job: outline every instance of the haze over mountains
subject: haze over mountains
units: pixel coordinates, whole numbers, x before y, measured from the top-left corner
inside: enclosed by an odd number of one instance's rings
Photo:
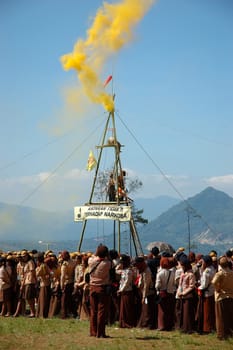
[[[73,207],[70,211],[60,212],[49,212],[22,206],[18,206],[0,203],[0,218],[1,222],[0,229],[0,240],[11,239],[30,240],[34,239],[35,241],[42,240],[77,240],[80,230],[80,224],[74,222]],[[150,221],[154,219],[173,205],[179,201],[174,198],[166,196],[161,196],[153,199],[138,199],[134,202],[138,209],[144,208],[143,216]],[[84,235],[89,238],[97,235],[96,234],[97,228],[96,223],[92,221]],[[105,226],[109,227],[108,222]]]
[[[190,245],[193,251],[207,251],[215,248],[221,252],[233,247],[233,198],[222,192],[208,186],[208,188],[184,202],[174,198],[164,196],[151,199],[139,199],[135,200],[135,206],[139,209],[144,209],[142,216],[148,219],[149,223],[144,226],[138,225],[138,231],[142,245],[145,252],[148,244],[153,241],[164,241],[169,243],[176,248],[180,246],[188,247],[190,235]],[[0,249],[12,250],[12,243],[15,248],[14,250],[21,249],[27,245],[40,250],[46,249],[37,243],[40,242],[56,246],[56,250],[67,249],[76,250],[79,241],[81,230],[81,224],[73,222],[73,208],[68,212],[62,212],[52,213],[26,207],[16,206],[0,203]],[[111,248],[113,244],[112,233],[112,221],[107,221],[103,224],[89,219],[83,242],[83,250],[93,250],[99,242],[105,243]],[[129,240],[128,225],[122,234],[123,238],[122,251],[128,251]]]

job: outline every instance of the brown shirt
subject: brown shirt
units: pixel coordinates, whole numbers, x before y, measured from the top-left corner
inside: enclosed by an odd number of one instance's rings
[[[11,287],[12,286],[11,281],[12,271],[10,267],[6,267],[2,265],[0,268],[0,290],[5,290]]]
[[[41,288],[42,287],[49,286],[50,284],[50,271],[48,267],[45,263],[43,263],[41,264],[36,269],[36,275],[39,282]]]
[[[150,269],[149,267],[145,267],[147,268],[142,272],[138,275],[140,275],[138,285],[139,289],[140,288],[142,294],[142,298],[144,301],[146,297],[150,295],[154,294],[154,286],[152,278],[152,274]]]
[[[61,267],[59,266],[52,268],[52,270],[50,272],[51,288],[57,288],[60,284],[61,271]]]
[[[74,272],[76,264],[75,263],[71,258],[69,261],[65,261],[62,263],[61,270],[61,279],[60,283],[61,285],[61,289],[64,289],[64,286],[68,284],[74,283]]]
[[[215,288],[215,301],[219,301],[224,299],[227,298],[233,298],[233,271],[228,268],[224,269],[222,269],[216,273],[214,277],[213,278],[212,282]]]
[[[30,284],[35,284],[36,282],[35,264],[33,260],[31,259],[25,263],[24,270],[24,283],[25,285]]]
[[[16,270],[17,272],[17,279],[19,284],[21,284],[23,280],[24,274],[24,270],[25,262],[24,264],[21,260],[20,262],[18,262]]]
[[[78,264],[77,266],[76,264],[75,271],[74,281],[76,286],[81,282],[82,282],[84,277],[84,273],[82,264]]]
[[[98,265],[93,271],[90,275],[90,285],[97,286],[107,285],[110,284],[110,272],[109,274],[112,265],[111,261],[107,259],[100,259],[99,257],[95,256],[91,256],[88,261],[89,272],[90,271],[91,271],[97,263],[99,263]]]

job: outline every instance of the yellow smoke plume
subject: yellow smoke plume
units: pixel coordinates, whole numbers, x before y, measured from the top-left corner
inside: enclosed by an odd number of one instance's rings
[[[77,71],[78,78],[85,93],[92,102],[102,104],[108,112],[114,111],[114,104],[113,97],[105,92],[103,83],[100,77],[101,72],[105,63],[111,56],[119,51],[123,47],[132,40],[134,27],[143,17],[156,0],[123,0],[115,4],[104,3],[102,7],[97,12],[92,25],[87,31],[87,36],[86,40],[79,39],[75,45],[72,53],[67,54],[61,57],[61,61],[65,70],[73,69]]]

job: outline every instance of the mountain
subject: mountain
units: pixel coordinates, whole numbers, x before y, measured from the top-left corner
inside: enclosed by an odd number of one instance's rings
[[[15,240],[15,239],[22,240],[44,240],[54,238],[60,239],[64,238],[64,232],[70,231],[69,225],[73,220],[72,213],[52,212],[48,212],[27,207],[21,206],[11,205],[3,203],[0,203],[0,240],[8,239]],[[69,237],[69,234],[66,236]]]
[[[174,206],[163,213],[156,219],[151,221],[148,225],[144,226],[140,231],[140,239],[144,242],[144,246],[153,241],[164,241],[169,243],[176,248],[183,246],[187,248],[190,244],[191,249],[197,251],[197,250],[206,252],[217,247],[223,253],[233,245],[233,237],[232,233],[233,221],[233,198],[222,192],[208,186],[204,191]]]
[[[73,208],[68,212],[49,212],[23,206],[11,205],[0,202],[0,240],[13,240],[34,241],[35,244],[39,241],[48,241],[79,240],[82,224],[74,222],[73,215]],[[154,219],[163,212],[165,211],[179,200],[166,196],[162,196],[152,199],[135,199],[135,206],[139,209],[144,209],[143,216],[144,217],[149,220]],[[98,226],[95,221],[89,220],[85,232],[85,238],[93,237],[96,239],[101,236],[103,231],[110,232],[112,231],[112,222],[108,221],[105,222],[104,227],[99,222]]]
[[[213,249],[223,253],[233,246],[233,237],[232,233],[233,221],[233,198],[224,193],[208,186],[204,191],[184,201],[180,202],[176,199],[168,197],[160,197],[152,199],[135,199],[135,206],[139,209],[144,209],[142,216],[150,221],[144,226],[138,225],[138,232],[144,251],[150,242],[161,241],[169,243],[176,249],[180,246],[188,247],[189,243],[192,250],[205,253]],[[46,212],[31,208],[0,203],[0,249],[7,250],[28,249],[32,248],[43,250],[39,240],[43,245],[44,250],[46,245],[56,251],[66,249],[76,251],[80,238],[82,223],[73,222],[73,209],[69,212]],[[113,248],[113,222],[109,220],[102,221],[88,220],[81,250],[94,250],[99,243],[104,243]],[[121,251],[129,252],[132,242],[127,227],[122,229]]]

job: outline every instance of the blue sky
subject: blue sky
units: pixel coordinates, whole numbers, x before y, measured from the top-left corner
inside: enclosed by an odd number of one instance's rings
[[[143,183],[143,189],[134,196],[150,198],[165,195],[179,197],[174,188],[186,199],[211,186],[233,196],[232,132],[233,128],[232,108],[233,94],[233,2],[229,0],[160,0],[155,3],[133,31],[134,39],[107,62],[102,74],[103,82],[109,74],[113,74],[113,83],[108,88],[116,93],[115,107],[118,139],[123,144],[122,163],[129,177],[138,177]],[[65,96],[67,89],[74,89],[79,82],[74,71],[65,72],[60,61],[61,56],[72,51],[77,39],[84,39],[98,8],[102,7],[102,0],[43,0],[39,1],[21,0],[4,1],[0,2],[0,117],[1,121],[0,136],[1,141],[0,162],[0,201],[50,210],[67,210],[87,202],[94,173],[85,171],[89,150],[95,150],[103,130],[106,113],[102,106],[85,102],[76,108],[68,108]],[[120,1],[108,1],[115,4]]]

